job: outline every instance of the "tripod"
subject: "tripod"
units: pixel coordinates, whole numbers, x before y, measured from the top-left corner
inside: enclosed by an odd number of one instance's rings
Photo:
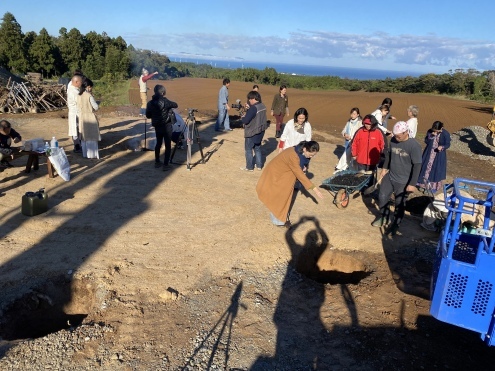
[[[201,163],[205,164],[205,159],[200,139],[199,132],[197,128],[197,124],[195,119],[194,112],[197,112],[197,109],[192,108],[188,108],[188,116],[185,122],[186,127],[181,137],[183,137],[185,133],[185,138],[187,146],[187,170],[191,170],[192,166],[191,161],[191,155],[192,145],[195,138],[199,148],[201,156]],[[170,158],[171,163],[174,156],[180,141],[180,137],[177,142],[176,142]]]
[[[144,120],[144,147],[140,149],[142,150],[140,151],[153,151],[153,149],[151,149],[147,148],[147,119],[145,115]]]

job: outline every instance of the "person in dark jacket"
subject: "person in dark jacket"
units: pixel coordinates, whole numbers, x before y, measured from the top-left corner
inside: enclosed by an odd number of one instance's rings
[[[177,103],[171,101],[166,98],[166,90],[164,86],[157,84],[154,89],[154,94],[151,101],[147,102],[146,113],[146,117],[151,119],[152,126],[154,126],[156,134],[155,159],[155,168],[159,168],[162,164],[163,166],[163,171],[168,171],[171,167],[169,163],[171,152],[171,141],[173,129],[173,122],[171,122],[168,113],[174,108],[178,108]],[[163,140],[165,143],[165,151],[163,164],[159,160],[160,151]]]
[[[250,91],[247,96],[248,103],[250,107],[242,119],[243,127],[244,125],[245,148],[246,166],[241,168],[241,170],[250,171],[254,171],[253,162],[253,150],[254,152],[254,157],[257,169],[261,170],[263,166],[261,151],[261,144],[267,126],[266,111],[266,106],[260,102],[261,98],[259,93],[256,91]]]
[[[13,152],[18,150],[18,148],[12,149],[11,146],[12,142],[15,143],[19,143],[22,139],[21,135],[11,127],[11,123],[6,120],[1,120],[0,123],[0,166],[5,167],[13,167],[13,165],[7,160],[12,159]]]
[[[446,179],[447,159],[446,151],[450,146],[450,133],[444,129],[444,124],[439,121],[435,121],[427,133],[424,140],[426,144],[422,157],[422,164],[421,171],[419,175],[417,187],[430,190],[436,192],[442,188],[442,181]]]

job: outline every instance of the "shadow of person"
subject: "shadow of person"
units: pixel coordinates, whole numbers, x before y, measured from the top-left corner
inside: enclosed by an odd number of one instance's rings
[[[303,217],[287,231],[286,236],[287,244],[291,252],[291,258],[282,284],[281,293],[275,310],[273,319],[277,329],[276,349],[274,357],[259,357],[250,370],[287,369],[331,369],[331,360],[324,346],[329,335],[320,317],[320,309],[324,301],[324,285],[310,279],[318,270],[317,262],[320,257],[327,247],[329,241],[327,236],[316,219],[311,217]],[[305,223],[312,223],[315,227],[306,234],[304,244],[298,244],[294,237],[294,232]],[[300,273],[307,277],[301,277]]]

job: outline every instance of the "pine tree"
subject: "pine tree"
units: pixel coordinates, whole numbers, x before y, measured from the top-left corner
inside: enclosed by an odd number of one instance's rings
[[[40,32],[35,38],[29,49],[29,54],[32,66],[34,70],[40,72],[46,76],[52,76],[55,71],[55,56],[56,54],[55,49],[55,45],[51,37],[44,27]]]
[[[27,72],[28,66],[28,62],[26,56],[26,51],[24,48],[24,36],[22,32],[21,27],[15,18],[11,13],[8,12],[4,14],[0,28],[0,63],[14,71],[14,72],[23,73]]]

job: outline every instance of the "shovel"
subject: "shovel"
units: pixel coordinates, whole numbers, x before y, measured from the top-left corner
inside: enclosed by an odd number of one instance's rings
[[[383,178],[382,176],[374,185],[367,188],[363,193],[365,195],[369,195],[375,191],[377,189]]]

